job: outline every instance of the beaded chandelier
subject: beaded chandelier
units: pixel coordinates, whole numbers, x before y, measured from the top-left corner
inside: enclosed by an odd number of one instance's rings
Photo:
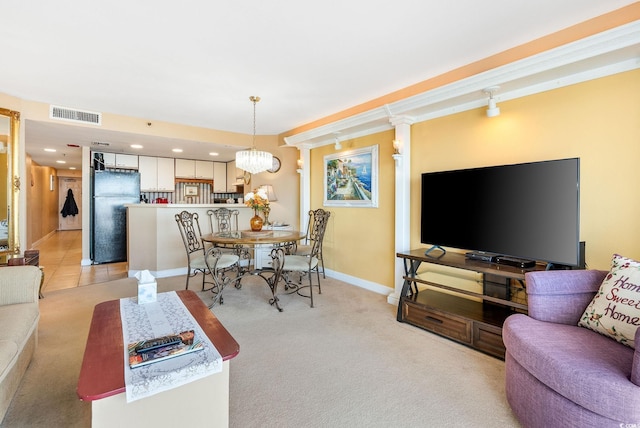
[[[268,170],[273,167],[273,158],[271,153],[257,150],[255,142],[256,138],[256,103],[260,101],[260,97],[254,96],[248,97],[253,103],[253,145],[251,149],[236,152],[236,167],[254,174]]]

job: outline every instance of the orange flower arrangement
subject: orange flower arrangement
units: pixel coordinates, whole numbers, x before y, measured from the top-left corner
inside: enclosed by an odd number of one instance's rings
[[[254,209],[254,211],[263,211],[269,207],[269,202],[267,194],[265,190],[261,189],[255,189],[251,192],[247,193],[244,197],[245,205]]]

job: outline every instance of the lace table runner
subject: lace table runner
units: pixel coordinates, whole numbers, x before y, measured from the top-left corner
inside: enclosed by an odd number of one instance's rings
[[[120,299],[120,307],[124,344],[125,384],[127,403],[171,389],[222,371],[222,357],[175,292],[158,293],[156,302],[138,305],[136,297]],[[131,369],[129,363],[127,344],[137,341],[178,333],[194,329],[195,339],[203,342],[204,350],[190,353],[162,361]]]

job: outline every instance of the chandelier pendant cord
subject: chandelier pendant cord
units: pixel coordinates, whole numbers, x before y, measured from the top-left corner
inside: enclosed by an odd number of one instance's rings
[[[250,99],[253,103],[253,132],[252,149],[256,151],[256,103],[260,101],[260,97],[252,96],[251,95]]]

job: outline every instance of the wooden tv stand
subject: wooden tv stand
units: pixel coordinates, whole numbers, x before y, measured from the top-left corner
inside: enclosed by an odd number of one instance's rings
[[[524,269],[475,260],[467,259],[464,254],[448,252],[441,256],[427,256],[424,249],[418,249],[397,253],[397,257],[404,259],[405,276],[397,314],[397,321],[408,323],[456,341],[493,356],[504,359],[505,350],[502,338],[502,325],[508,316],[516,312],[527,313],[526,296],[524,289],[524,276],[526,272],[544,270],[545,266],[537,265],[531,268]],[[521,297],[516,299],[508,288],[497,297],[485,291],[478,293],[448,286],[419,278],[418,269],[422,263],[434,264],[482,273],[485,277],[498,278],[510,283],[514,280],[521,284]],[[430,287],[419,291],[417,284],[423,284]]]

